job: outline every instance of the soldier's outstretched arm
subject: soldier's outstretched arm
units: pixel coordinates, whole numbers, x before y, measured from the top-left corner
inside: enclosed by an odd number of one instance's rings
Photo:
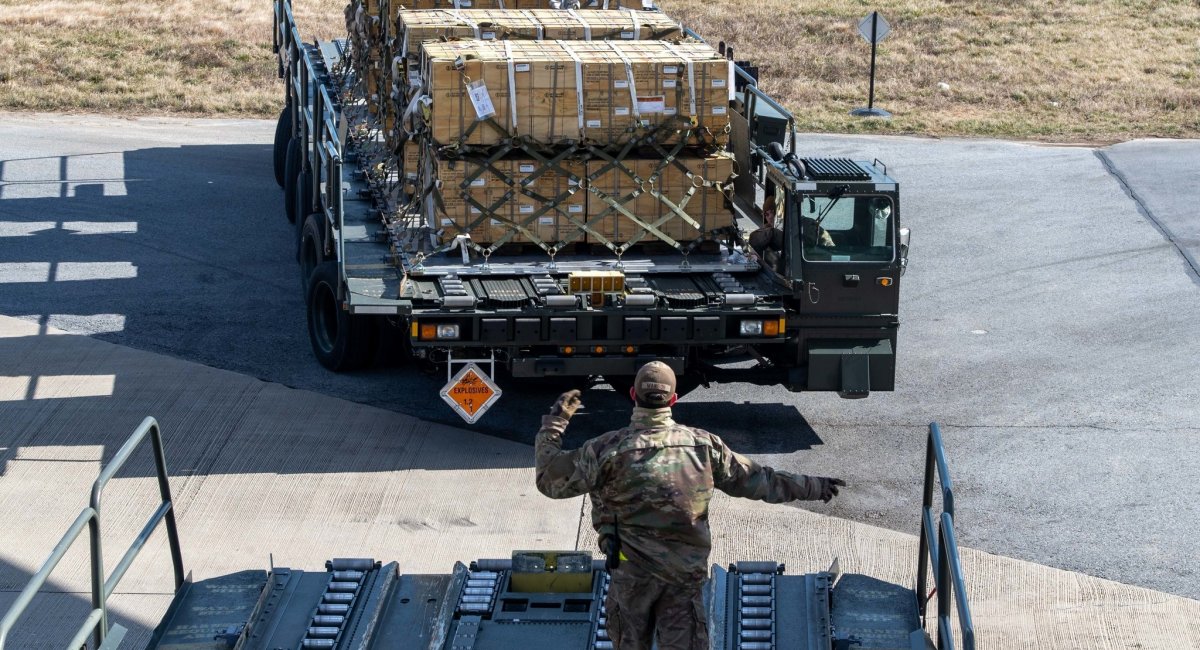
[[[536,437],[535,450],[536,485],[541,493],[552,498],[570,498],[589,492],[594,478],[593,463],[594,455],[589,447],[568,451],[562,451],[562,438],[570,418],[581,405],[578,391],[570,391],[563,394],[551,409],[550,415],[543,416],[542,425]]]
[[[839,479],[801,475],[776,470],[759,464],[753,460],[735,452],[713,435],[713,468],[714,486],[732,496],[760,500],[770,503],[781,503],[796,500],[823,500],[827,502],[838,493],[838,486],[844,486],[845,482]]]

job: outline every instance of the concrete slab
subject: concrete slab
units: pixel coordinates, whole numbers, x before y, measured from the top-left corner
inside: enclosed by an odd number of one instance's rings
[[[1120,178],[1126,189],[1143,210],[1146,215],[1178,249],[1198,282],[1200,282],[1200,212],[1195,189],[1200,167],[1200,149],[1193,141],[1146,139],[1117,144],[1097,153],[1113,173]]]
[[[330,397],[270,384],[234,373],[47,329],[32,334],[24,321],[0,316],[0,343],[0,368],[28,378],[35,387],[50,372],[62,391],[44,399],[28,391],[0,403],[0,516],[5,522],[0,543],[0,610],[8,605],[85,502],[94,475],[146,413],[156,414],[164,428],[186,564],[198,579],[266,566],[271,556],[277,565],[316,568],[328,557],[354,555],[398,560],[405,572],[442,572],[458,560],[505,555],[515,547],[594,548],[584,499],[548,500],[534,489],[529,447]],[[1200,646],[1200,602],[966,549],[963,558],[981,647],[1175,648]],[[913,536],[792,508],[720,497],[714,502],[714,562],[769,558],[784,561],[793,572],[823,569],[837,556],[845,569],[905,584],[913,583],[917,545]],[[170,601],[170,564],[163,533],[159,532],[122,583],[113,602],[115,619],[131,629],[132,648],[145,641]],[[69,554],[14,639],[14,647],[40,647],[58,639],[44,631],[74,628],[87,612],[86,542]],[[148,452],[137,457],[111,482],[104,501],[104,541],[111,564],[155,506],[156,488]],[[113,375],[111,394],[73,397],[75,385],[91,386],[98,371]]]
[[[1200,369],[1190,342],[1200,339],[1200,288],[1175,246],[1146,214],[1182,215],[1181,237],[1187,234],[1188,205],[1200,205],[1200,186],[1188,180],[1200,142],[1129,143],[1104,150],[1108,165],[1091,149],[976,140],[816,135],[801,138],[805,154],[883,159],[902,185],[902,222],[914,230],[912,262],[903,280],[897,391],[850,403],[825,394],[794,394],[778,389],[724,384],[683,398],[680,419],[718,432],[740,450],[784,469],[845,475],[858,486],[833,504],[811,509],[909,533],[920,483],[912,476],[929,420],[943,421],[955,452],[956,476],[970,505],[960,512],[961,539],[984,550],[1200,598],[1192,559],[1200,555],[1200,511],[1185,506],[1200,498],[1200,470],[1190,440],[1200,428]],[[309,351],[292,237],[270,169],[273,122],[257,120],[120,119],[91,116],[2,115],[0,133],[0,313],[27,318],[33,331],[56,327],[450,425],[460,420],[434,397],[445,376],[394,367],[337,375],[320,368]],[[506,440],[532,441],[532,417],[554,401],[557,384],[504,383],[505,396],[475,429]],[[571,429],[569,445],[623,423],[628,401],[601,384],[584,396],[588,409]],[[24,372],[0,379],[0,393],[45,398],[64,389],[48,368],[35,385]],[[122,393],[122,378],[98,367],[76,391]],[[232,396],[224,407],[243,408]]]

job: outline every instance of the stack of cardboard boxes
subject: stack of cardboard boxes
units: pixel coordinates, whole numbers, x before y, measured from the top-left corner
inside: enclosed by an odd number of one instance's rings
[[[725,196],[734,171],[732,158],[725,154],[732,63],[704,43],[684,40],[681,28],[660,13],[624,11],[567,12],[551,11],[401,11],[396,18],[397,68],[405,70],[407,86],[395,108],[407,114],[409,137],[397,147],[402,173],[412,181],[412,191],[426,195],[426,223],[445,243],[462,234],[484,247],[513,242],[554,246],[585,241],[616,244],[662,239],[670,243],[687,243],[733,221]],[[617,151],[625,153],[616,163],[610,159]]]

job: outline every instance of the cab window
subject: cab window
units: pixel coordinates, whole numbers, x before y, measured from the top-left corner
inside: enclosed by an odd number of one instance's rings
[[[890,198],[885,196],[843,196],[839,198],[811,195],[801,200],[800,211],[803,233],[803,254],[805,260],[828,262],[891,262],[894,258],[893,220],[894,206]]]

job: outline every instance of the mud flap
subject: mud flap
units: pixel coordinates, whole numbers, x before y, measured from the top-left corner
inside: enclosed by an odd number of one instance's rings
[[[845,399],[856,399],[868,397],[870,390],[870,378],[869,355],[852,353],[842,355],[840,367],[841,385],[838,392],[839,396]]]
[[[836,391],[843,398],[864,398],[872,391],[892,391],[894,386],[895,353],[889,339],[842,339],[838,340],[814,340],[809,342],[806,389],[810,391]]]

